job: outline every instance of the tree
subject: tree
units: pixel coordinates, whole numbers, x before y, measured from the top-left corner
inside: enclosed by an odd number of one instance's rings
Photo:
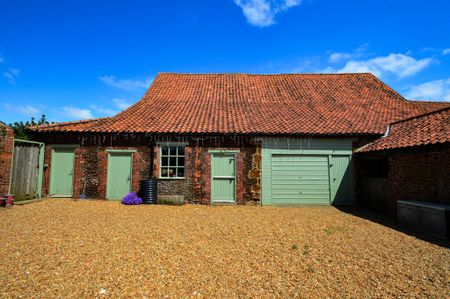
[[[12,123],[9,125],[14,129],[15,137],[15,138],[20,139],[29,140],[31,139],[30,134],[28,127],[34,126],[38,125],[49,124],[49,120],[48,122],[44,113],[40,119],[36,122],[34,117],[31,117],[31,120],[25,122],[21,121]]]

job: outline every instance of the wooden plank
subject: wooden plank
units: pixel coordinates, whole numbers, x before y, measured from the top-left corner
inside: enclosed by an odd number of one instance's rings
[[[11,193],[15,194],[17,201],[35,198],[37,195],[37,183],[39,172],[38,173],[39,144],[24,144],[19,142],[15,144],[14,149],[13,168],[11,182]]]

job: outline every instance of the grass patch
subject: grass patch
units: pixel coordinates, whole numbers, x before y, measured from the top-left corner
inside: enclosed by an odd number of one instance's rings
[[[324,228],[324,232],[328,235],[331,235],[337,232],[344,232],[348,230],[347,228],[339,226],[331,226]]]
[[[308,256],[310,251],[310,246],[307,244],[305,244],[303,248],[303,252],[301,253],[305,256]]]

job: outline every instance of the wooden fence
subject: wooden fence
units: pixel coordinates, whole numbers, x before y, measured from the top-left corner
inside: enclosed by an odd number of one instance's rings
[[[10,193],[15,195],[17,201],[31,199],[41,197],[43,166],[44,145],[41,143],[16,139],[14,142],[13,161],[10,188]]]

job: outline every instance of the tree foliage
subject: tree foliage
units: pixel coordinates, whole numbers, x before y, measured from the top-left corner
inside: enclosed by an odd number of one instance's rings
[[[46,118],[45,114],[43,114],[40,119],[36,121],[34,117],[31,117],[31,120],[25,122],[21,121],[12,123],[10,125],[14,130],[15,138],[20,139],[29,140],[31,139],[30,134],[30,130],[29,132],[28,127],[45,124],[49,124],[49,122]]]

